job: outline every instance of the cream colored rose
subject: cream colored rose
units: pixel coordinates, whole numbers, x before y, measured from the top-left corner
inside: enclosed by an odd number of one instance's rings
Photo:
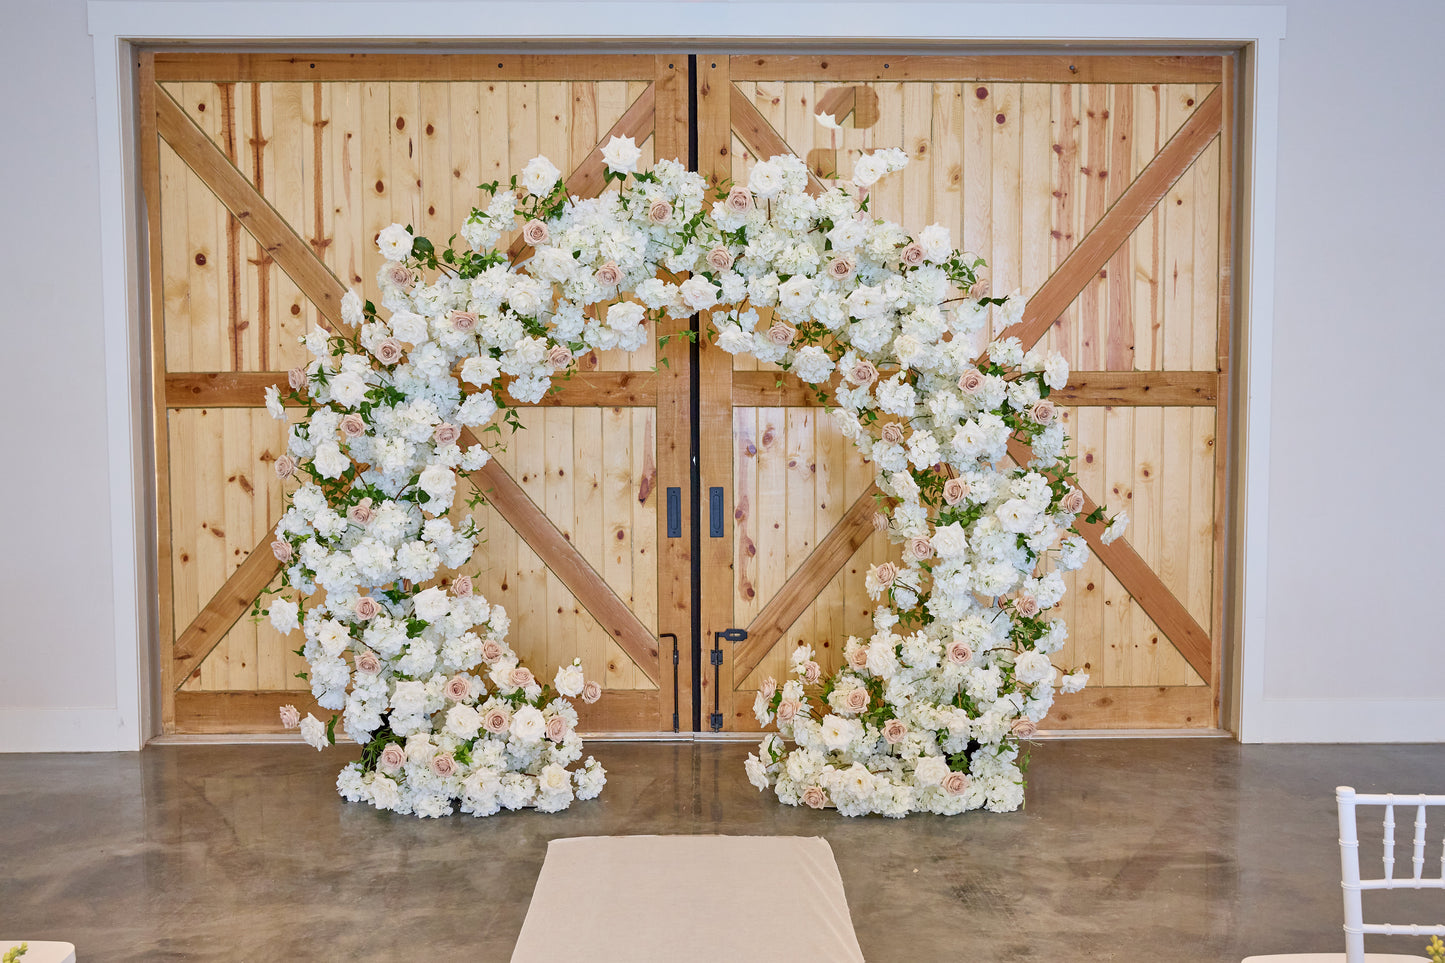
[[[1071,514],[1078,514],[1084,510],[1086,499],[1084,493],[1078,489],[1070,489],[1064,496],[1060,504],[1061,509],[1065,512]]]
[[[887,443],[894,444],[901,444],[904,439],[904,434],[902,426],[895,422],[889,422],[882,427],[881,434],[882,440]]]
[[[355,668],[358,673],[370,676],[375,676],[380,672],[382,667],[379,657],[373,652],[366,650],[356,657]]]
[[[483,643],[481,653],[483,661],[490,665],[495,663],[500,660],[503,654],[503,648],[500,643],[494,640],[488,640]]]
[[[649,206],[647,214],[649,222],[656,225],[663,225],[669,222],[672,216],[672,207],[666,200],[658,199]]]
[[[856,259],[850,255],[844,255],[832,259],[825,268],[827,276],[835,280],[844,280],[851,276],[856,269]]]
[[[548,365],[555,370],[559,371],[568,367],[572,361],[572,355],[568,348],[561,345],[554,345],[549,351],[546,357]]]
[[[285,729],[294,729],[298,727],[300,723],[300,716],[299,712],[294,705],[285,705],[280,708],[280,721]]]
[[[377,763],[378,770],[385,774],[394,773],[404,765],[406,758],[403,747],[397,743],[393,742],[387,744],[379,755]]]
[[[962,795],[966,792],[968,785],[968,778],[966,774],[954,771],[949,773],[942,781],[940,785],[948,794],[956,796]]]
[[[431,758],[430,768],[438,777],[445,778],[449,777],[455,772],[456,766],[455,759],[448,753],[438,753]]]
[[[969,485],[960,478],[950,478],[944,482],[943,491],[943,496],[945,503],[951,506],[960,503],[969,493]]]
[[[433,438],[437,445],[443,446],[450,445],[457,442],[460,436],[460,430],[457,426],[444,422],[437,425],[433,432]]]
[[[595,280],[604,287],[613,287],[619,284],[622,278],[622,273],[615,261],[608,260],[598,268],[594,275]]]
[[[487,711],[483,718],[483,729],[492,734],[499,734],[506,731],[510,723],[510,715],[503,709],[499,707]]]
[[[352,611],[356,618],[365,621],[375,617],[380,611],[380,607],[376,600],[368,595],[361,595],[352,603]]]
[[[1038,731],[1037,725],[1031,720],[1024,718],[1015,722],[1012,727],[1012,732],[1014,736],[1020,739],[1028,739],[1034,737]]]
[[[792,327],[782,322],[775,322],[768,330],[766,334],[767,339],[772,343],[776,345],[786,345],[790,344],[796,331]]]
[[[454,579],[452,583],[452,590],[454,595],[458,597],[468,597],[472,595],[474,590],[472,578],[467,575],[462,575]]]
[[[308,377],[306,369],[298,366],[288,370],[288,384],[291,389],[296,390],[300,390],[308,385]]]
[[[393,365],[400,361],[404,353],[403,343],[394,337],[388,337],[377,344],[375,354],[379,361],[387,365]]]
[[[849,690],[846,695],[844,701],[847,709],[853,712],[861,712],[866,709],[869,703],[869,694],[866,688],[860,686]]]
[[[560,743],[566,736],[568,729],[568,724],[566,719],[560,715],[556,715],[547,720],[545,729],[546,737],[552,741]]]
[[[279,479],[284,479],[292,476],[295,472],[297,467],[295,461],[288,455],[283,454],[277,458],[274,465],[275,473]]]
[[[1030,412],[1033,418],[1037,423],[1045,425],[1051,424],[1054,420],[1057,414],[1056,407],[1052,401],[1045,399],[1036,403],[1032,408]]]
[[[535,680],[533,674],[530,669],[522,666],[517,666],[510,671],[508,679],[511,684],[521,689],[533,684]]]
[[[802,666],[802,677],[805,683],[810,685],[817,684],[821,678],[821,667],[815,660],[810,660]]]
[[[1029,594],[1025,593],[1016,597],[1013,604],[1016,611],[1019,615],[1025,618],[1031,618],[1037,615],[1039,611],[1039,605],[1035,597]]]
[[[810,785],[804,789],[801,798],[805,805],[815,809],[819,809],[823,808],[826,802],[826,795],[823,789],[816,785]]]
[[[478,315],[473,312],[454,310],[447,317],[454,331],[465,332],[473,330],[478,322]]]
[[[277,539],[271,543],[271,549],[276,560],[284,564],[290,562],[294,555],[292,547],[289,542],[281,539]]]
[[[902,741],[906,736],[908,732],[908,728],[902,721],[895,718],[887,721],[882,730],[883,738],[891,745],[895,745]]]
[[[340,419],[339,427],[342,433],[349,438],[354,438],[365,434],[367,427],[365,421],[359,414],[353,412],[347,414]]]
[[[958,382],[958,388],[966,394],[974,394],[983,388],[984,381],[984,377],[977,369],[970,369],[961,376]]]
[[[601,697],[602,693],[602,689],[599,683],[589,680],[584,685],[581,695],[582,700],[588,704],[596,703]]]
[[[914,242],[907,245],[901,253],[900,257],[903,264],[912,267],[916,267],[924,263],[925,259],[925,255],[924,250],[919,243]]]
[[[706,259],[709,266],[718,272],[726,271],[731,268],[734,261],[733,256],[726,247],[719,245],[708,252]]]
[[[463,702],[470,696],[472,687],[470,680],[460,674],[448,679],[444,689],[445,695],[454,702]]]
[[[786,723],[792,721],[795,717],[800,707],[800,703],[795,700],[784,700],[780,702],[777,712],[777,718],[780,723]]]
[[[958,665],[966,665],[972,658],[972,652],[970,647],[964,642],[956,640],[948,644],[946,651],[946,656],[949,662]]]
[[[724,203],[727,209],[736,213],[745,213],[752,209],[753,201],[751,193],[743,187],[736,186],[731,189]]]
[[[916,536],[908,541],[908,549],[913,558],[920,560],[924,560],[933,556],[933,548],[930,539],[926,536]]]
[[[535,246],[547,243],[550,239],[550,233],[546,223],[540,220],[530,220],[523,226],[522,233],[523,240],[529,245]]]

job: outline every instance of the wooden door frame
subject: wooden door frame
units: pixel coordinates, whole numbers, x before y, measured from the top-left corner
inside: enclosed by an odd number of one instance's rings
[[[151,571],[153,512],[146,308],[141,287],[146,270],[144,210],[138,196],[136,55],[142,45],[208,42],[280,46],[322,42],[458,44],[458,38],[485,38],[488,49],[581,43],[596,37],[618,37],[618,20],[613,5],[479,3],[462,5],[427,2],[369,11],[366,20],[344,17],[334,4],[304,0],[277,9],[227,1],[178,7],[137,0],[91,3],[88,15],[96,85],[102,305],[105,350],[115,693],[114,707],[35,710],[16,730],[36,733],[17,749],[138,749],[157,733],[160,720],[154,640],[157,634],[156,575]],[[1213,44],[1243,51],[1242,134],[1237,151],[1243,199],[1236,221],[1236,385],[1233,534],[1233,604],[1226,624],[1234,679],[1225,721],[1244,741],[1265,741],[1289,727],[1267,711],[1264,680],[1269,478],[1270,394],[1275,268],[1280,47],[1285,31],[1284,7],[1191,7],[1084,3],[1044,22],[1027,5],[983,4],[954,9],[927,4],[875,2],[853,5],[850,18],[819,19],[816,5],[780,1],[766,5],[767,17],[750,19],[738,4],[704,3],[652,8],[613,49],[626,49],[629,43],[694,44],[725,23],[730,47],[779,44],[878,50],[928,43],[937,53],[983,44],[1143,46]],[[908,25],[929,23],[927,39]]]

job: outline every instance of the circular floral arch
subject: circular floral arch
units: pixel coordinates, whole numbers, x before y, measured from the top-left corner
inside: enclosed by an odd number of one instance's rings
[[[1049,658],[1067,638],[1063,620],[1047,617],[1065,593],[1062,572],[1082,566],[1088,551],[1074,524],[1086,503],[1064,455],[1066,438],[1050,394],[1068,379],[1063,357],[1024,350],[1015,338],[979,345],[991,311],[1016,321],[1023,301],[973,296],[982,261],[953,248],[948,229],[933,224],[914,235],[868,212],[867,188],[908,161],[891,149],[860,157],[851,184],[810,196],[804,163],[785,155],[754,164],[746,184],[717,190],[673,160],[637,171],[640,152],[630,138],[614,138],[603,151],[609,190],[594,198],[569,197],[554,164],[535,157],[505,190],[493,182],[445,251],[399,224],[379,232],[381,309],[348,292],[341,309],[353,332],[341,337],[316,330],[302,339],[314,358],[266,398],[273,415],[285,419],[283,398],[305,407],[276,473],[294,482],[273,548],[284,567],[282,597],[270,601],[269,617],[282,633],[302,629],[313,695],[364,751],[337,779],[345,798],[422,816],[533,806],[549,812],[600,792],[606,773],[582,751],[573,699],[596,700],[602,692],[575,661],[546,685],[523,666],[505,640],[509,619],[459,575],[479,541],[473,520],[452,521],[458,472],[480,469],[491,455],[475,436],[500,418],[516,426],[516,404],[535,403],[586,351],[643,347],[652,322],[710,311],[710,336],[721,350],[774,363],[821,390],[836,375],[830,417],[876,467],[881,495],[875,524],[903,547],[902,561],[869,568],[867,590],[878,601],[872,637],[846,639],[843,667],[826,678],[809,647],[793,653],[791,680],[765,682],[754,706],[760,722],[777,724],[747,761],[747,777],[788,804],[833,805],[844,814],[1013,810],[1023,801],[1018,745],[1048,713],[1058,675]],[[319,749],[336,739],[336,726],[287,706],[282,717]],[[518,227],[532,257],[516,265],[496,245]],[[1010,439],[1032,446],[1027,467],[1006,463]],[[1083,686],[1084,675],[1063,675],[1066,692]]]

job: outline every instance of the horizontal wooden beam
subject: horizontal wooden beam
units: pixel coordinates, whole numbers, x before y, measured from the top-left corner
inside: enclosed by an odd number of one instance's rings
[[[257,372],[173,372],[165,375],[165,406],[171,408],[263,407],[265,388],[273,385],[286,386],[288,373],[282,371]],[[536,404],[543,407],[651,407],[657,404],[657,373],[648,371],[586,371],[574,373],[570,379],[557,381],[555,390]]]
[[[1053,707],[1041,724],[1042,729],[1055,731],[1113,729],[1189,729],[1216,727],[1215,701],[1208,685],[1159,687],[1089,686],[1077,693],[1056,695]]]
[[[794,154],[794,150],[756,107],[748,96],[729,81],[729,103],[731,128],[758,160],[766,160],[774,156]],[[815,195],[823,193],[826,188],[815,174],[808,170],[808,192]]]
[[[870,486],[857,499],[840,520],[776,593],[747,627],[748,638],[735,645],[733,656],[733,679],[744,680],[823,590],[853,554],[874,532],[872,521],[875,510],[876,486]]]
[[[175,641],[171,649],[173,683],[177,690],[215,648],[240,618],[248,612],[258,595],[275,577],[281,567],[267,547],[277,537],[274,524]]]
[[[1050,398],[1057,404],[1074,407],[1123,406],[1213,406],[1216,402],[1220,375],[1214,372],[1180,371],[1077,371],[1070,374],[1068,386],[1051,392]],[[732,401],[734,407],[804,407],[830,404],[838,380],[836,376],[823,386],[808,385],[783,371],[734,371]],[[818,386],[824,390],[829,400],[821,402],[816,395]]]
[[[159,82],[320,82],[373,81],[584,81],[653,80],[655,56],[648,54],[565,55],[452,53],[441,50],[427,53],[354,53],[314,51],[308,54],[276,52],[245,53],[158,51],[155,55],[155,75]]]
[[[1185,172],[1221,132],[1223,100],[1218,88],[1211,92],[1188,119],[1027,302],[1021,320],[998,333],[997,338],[1018,337],[1026,350],[1036,344],[1051,326],[1059,322],[1065,311]]]
[[[279,710],[282,705],[294,705],[303,714],[311,712],[323,720],[331,718],[332,710],[318,709],[309,690],[182,690],[175,693],[176,732],[192,734],[239,733],[282,733],[286,731],[280,723]],[[579,729],[583,734],[632,731],[653,732],[662,730],[661,698],[658,690],[604,690],[602,699],[591,705],[578,701]],[[667,729],[671,729],[669,697]],[[338,739],[343,738],[338,726]]]
[[[948,82],[979,81],[1060,83],[1179,84],[1218,83],[1223,63],[1220,55],[1182,56],[1098,55],[1077,56],[1065,53],[1054,55],[899,56],[883,55],[792,55],[752,54],[731,56],[729,67],[733,81],[802,81],[865,82],[933,81]]]

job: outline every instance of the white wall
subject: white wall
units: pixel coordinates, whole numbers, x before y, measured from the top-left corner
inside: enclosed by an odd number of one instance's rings
[[[1443,347],[1438,295],[1445,202],[1437,167],[1445,152],[1445,133],[1432,47],[1445,26],[1445,6],[1426,0],[1292,0],[1281,55],[1278,226],[1267,612],[1259,708],[1245,723],[1250,739],[1445,739],[1445,650],[1423,604],[1438,592],[1434,565],[1443,533],[1433,475],[1445,461],[1431,425],[1433,356]],[[0,180],[6,187],[0,257],[12,292],[4,310],[12,416],[0,428],[9,470],[0,474],[0,504],[10,506],[0,569],[0,750],[134,747],[138,734],[123,727],[114,637],[100,276],[98,158],[92,53],[84,0],[2,0],[8,29],[0,39],[1,129]],[[1385,387],[1364,387],[1362,374],[1388,376]]]

